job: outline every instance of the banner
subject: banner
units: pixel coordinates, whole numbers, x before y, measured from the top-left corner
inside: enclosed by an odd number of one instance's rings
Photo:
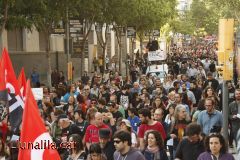
[[[152,51],[148,52],[148,60],[151,61],[155,61],[166,60],[167,56],[165,51],[161,50],[155,50],[157,51]]]
[[[32,88],[32,90],[35,100],[42,100],[43,98],[43,88]]]

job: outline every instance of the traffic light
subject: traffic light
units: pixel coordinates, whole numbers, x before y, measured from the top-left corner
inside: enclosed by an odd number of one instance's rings
[[[234,30],[233,25],[234,27],[234,19],[220,19],[219,22],[219,36],[218,47],[219,51],[217,52],[218,58],[218,65],[220,65],[216,67],[219,74],[223,79],[224,80],[232,80],[233,78],[233,46]]]

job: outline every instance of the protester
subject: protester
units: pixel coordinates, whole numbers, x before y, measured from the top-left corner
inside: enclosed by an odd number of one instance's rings
[[[199,155],[198,159],[196,160],[233,160],[235,159],[231,154],[227,153],[228,149],[227,144],[225,141],[224,137],[220,134],[218,133],[214,133],[206,137],[205,143],[205,147],[206,151]]]
[[[114,147],[115,145],[116,151],[114,153],[114,160],[122,160],[120,159],[129,160],[145,160],[144,156],[142,154],[139,150],[136,149],[131,147],[132,143],[131,142],[131,134],[129,132],[125,131],[119,131],[117,132],[116,132],[113,138],[114,142]]]
[[[81,138],[78,134],[72,134],[71,136],[70,134],[69,141],[71,144],[71,148],[69,158],[68,156],[67,160],[76,160],[80,159],[81,160],[86,160],[87,156],[87,155],[84,150],[84,147],[82,143]]]
[[[198,156],[203,152],[204,152],[204,138],[201,134],[201,126],[196,123],[190,123],[186,128],[186,136],[179,144],[176,150],[176,153],[175,160],[197,160]]]
[[[163,139],[162,138],[160,133],[156,131],[151,131],[147,133],[146,140],[146,146],[143,153],[146,160],[156,160],[158,159],[163,160],[168,160],[167,154],[165,150],[164,143]]]

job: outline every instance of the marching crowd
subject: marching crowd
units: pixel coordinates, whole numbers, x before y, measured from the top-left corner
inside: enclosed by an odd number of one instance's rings
[[[48,131],[57,145],[66,144],[73,141],[75,145],[71,148],[58,147],[58,151],[62,159],[67,160],[166,160],[232,160],[235,158],[228,151],[228,147],[237,146],[237,133],[240,126],[240,91],[239,84],[231,81],[227,82],[229,93],[229,106],[222,106],[222,83],[217,79],[216,64],[217,59],[216,54],[217,47],[213,44],[202,43],[204,44],[190,45],[179,48],[174,45],[171,50],[166,61],[168,65],[168,73],[163,81],[158,77],[150,73],[146,73],[146,68],[148,63],[144,55],[138,55],[133,63],[129,74],[131,78],[124,79],[118,72],[113,69],[100,74],[96,72],[90,77],[86,71],[81,79],[68,86],[62,73],[61,77],[56,69],[52,74],[52,88],[40,84],[43,89],[43,99],[38,104],[41,116]],[[14,159],[14,154],[17,158],[17,149],[7,149],[8,144],[9,128],[7,120],[0,123],[2,136],[0,146],[0,158],[10,159]],[[223,118],[222,107],[229,107],[229,128],[230,132],[229,137],[229,142],[226,142],[221,134],[223,129]]]

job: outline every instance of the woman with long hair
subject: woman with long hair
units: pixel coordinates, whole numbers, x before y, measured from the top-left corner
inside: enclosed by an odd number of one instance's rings
[[[81,135],[76,134],[72,134],[71,136],[70,134],[69,141],[71,145],[70,154],[67,159],[68,160],[77,160],[81,159],[82,160],[86,160],[87,156],[84,150],[84,148],[81,137],[79,136]]]
[[[203,99],[210,98],[210,97],[214,99],[216,105],[216,109],[220,110],[219,109],[220,100],[219,97],[218,98],[217,94],[212,87],[209,86],[205,88],[203,92],[203,96],[202,94]]]
[[[234,160],[234,156],[228,153],[227,154],[228,149],[227,144],[224,138],[221,134],[217,133],[212,133],[214,134],[210,134],[207,138],[206,136],[205,143],[205,147],[206,151],[199,155],[198,160]]]
[[[146,138],[146,142],[145,149],[143,153],[145,157],[146,160],[168,160],[168,158],[166,152],[164,148],[164,142],[162,138],[160,133],[157,131],[153,130],[148,132]]]
[[[174,121],[172,123],[171,127],[170,136],[173,140],[173,157],[175,158],[176,149],[180,141],[182,141],[182,140],[185,135],[185,130],[187,125],[191,122],[190,119],[189,115],[187,114],[186,107],[184,105],[180,104],[176,106],[174,114]]]

